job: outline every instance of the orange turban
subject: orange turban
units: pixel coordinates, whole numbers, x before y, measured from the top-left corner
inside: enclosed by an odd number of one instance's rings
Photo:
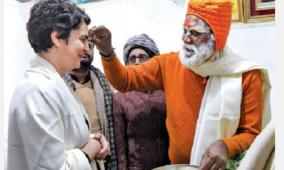
[[[218,51],[224,48],[228,35],[230,29],[231,21],[231,13],[232,7],[231,0],[190,0],[187,11],[187,15],[191,14],[197,16],[203,20],[209,25],[213,32],[215,36],[215,50]]]

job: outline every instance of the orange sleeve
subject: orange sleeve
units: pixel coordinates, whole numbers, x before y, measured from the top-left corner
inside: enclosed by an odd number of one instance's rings
[[[239,154],[248,149],[254,140],[256,136],[260,133],[261,129],[262,116],[263,110],[263,101],[264,103],[263,97],[264,95],[262,91],[262,85],[261,74],[259,70],[254,70],[243,74],[243,81],[242,85],[243,89],[243,96],[241,108],[241,115],[239,125],[237,132],[234,136],[223,139],[229,150],[229,157],[231,158]]]
[[[159,59],[158,59],[160,56],[155,57],[146,62],[136,66],[126,66],[122,65],[116,55],[112,55],[114,56],[110,59],[104,59],[102,56],[102,62],[105,74],[107,78],[114,88],[115,88],[120,91],[124,92],[133,90],[140,91],[153,91],[159,89],[163,89],[161,66]]]

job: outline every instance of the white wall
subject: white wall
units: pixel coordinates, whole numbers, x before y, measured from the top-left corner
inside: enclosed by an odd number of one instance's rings
[[[2,1],[0,1],[0,146],[4,146],[4,125],[3,121],[4,113],[4,102],[3,104],[4,98],[4,94],[3,90],[4,84],[3,86],[4,79],[3,81],[4,71],[3,66],[4,66],[3,62],[4,50],[3,46],[4,40],[3,41],[4,36],[3,31],[4,31],[3,27],[4,23],[3,24],[4,14],[4,2]],[[4,162],[4,152],[2,147],[0,147],[0,170],[4,169],[3,168]]]
[[[92,21],[91,25],[99,25],[104,24],[113,32],[113,43],[118,55],[122,57],[122,48],[127,39],[135,34],[139,34],[144,32],[151,36],[156,42],[162,53],[178,50],[180,46],[182,29],[182,24],[184,17],[186,5],[186,0],[105,0],[97,2],[88,3],[81,5],[91,17]],[[24,70],[34,55],[27,40],[27,36],[25,27],[29,14],[29,9],[34,2],[22,3],[15,0],[5,0],[4,37],[4,112],[5,127],[7,127],[7,122],[9,103],[11,97],[17,81],[23,76]],[[268,67],[270,74],[272,87],[276,83],[275,68],[276,61],[275,26],[273,21],[268,23],[252,24],[241,24],[233,25],[228,42],[231,48],[243,56],[258,62]],[[274,111],[275,105],[276,89],[272,88],[272,108]],[[102,68],[100,58],[97,54],[93,63],[97,67]],[[3,140],[1,137],[1,147]],[[3,161],[2,157],[0,157],[0,161]]]
[[[80,5],[90,16],[92,20],[91,26],[105,25],[113,32],[113,43],[117,53],[121,56],[124,44],[127,40],[131,36],[145,32],[155,40],[161,52],[166,52],[176,50],[179,48],[180,44],[182,30],[182,24],[185,12],[185,0],[179,0],[179,2],[175,2],[174,0],[126,0],[107,0],[95,3],[88,3]],[[99,60],[94,61],[94,64],[100,67],[100,59],[96,58]]]
[[[277,90],[277,94],[279,94],[276,99],[276,112],[275,117],[276,127],[275,125],[276,131],[276,147],[277,145],[276,154],[276,158],[275,162],[276,166],[276,169],[282,170],[284,169],[284,165],[283,160],[284,154],[283,149],[284,151],[284,132],[283,134],[284,126],[283,120],[284,118],[284,107],[283,103],[284,99],[284,77],[283,75],[284,69],[283,65],[284,61],[283,55],[284,57],[284,47],[283,49],[284,39],[284,9],[283,11],[284,1],[282,0],[277,0],[276,3],[276,36],[277,34],[276,40],[277,58],[276,67],[277,83],[275,86]]]
[[[7,126],[8,112],[10,100],[16,84],[23,75],[24,70],[27,65],[34,54],[28,43],[27,39],[27,35],[25,27],[29,13],[29,9],[34,2],[25,3],[21,3],[15,0],[5,0],[4,3],[4,53],[3,58],[4,62],[4,67],[0,67],[4,70],[3,82],[4,82],[4,125],[3,123],[4,129],[4,143],[2,138],[1,141],[1,145],[4,146],[4,153],[6,153],[7,148],[6,144],[7,138]],[[6,154],[4,159],[4,163],[6,167]]]

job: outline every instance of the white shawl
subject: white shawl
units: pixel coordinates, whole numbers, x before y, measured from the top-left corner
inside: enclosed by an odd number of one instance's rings
[[[265,102],[262,126],[263,128],[270,119],[270,109],[269,96],[270,84],[267,72],[267,70],[261,66],[246,59],[241,58],[236,54],[233,53],[229,48],[225,48],[223,52],[222,58],[212,62],[205,63],[200,66],[191,68],[195,73],[203,77],[210,76],[206,86],[205,93],[203,97],[196,127],[194,141],[191,153],[191,157],[190,164],[195,165],[199,165],[203,154],[208,146],[216,140],[231,136],[235,134],[239,124],[242,95],[242,73],[256,69],[260,69],[262,76],[264,88],[263,89],[265,96]]]

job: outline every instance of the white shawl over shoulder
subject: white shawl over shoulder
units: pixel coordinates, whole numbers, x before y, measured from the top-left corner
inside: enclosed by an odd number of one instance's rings
[[[195,165],[199,165],[203,154],[208,146],[216,140],[231,136],[235,134],[239,124],[242,95],[242,74],[251,70],[258,69],[261,71],[263,83],[263,91],[265,95],[265,103],[263,117],[262,127],[264,127],[270,119],[270,109],[269,96],[270,84],[267,72],[267,70],[263,67],[246,59],[241,58],[236,54],[232,52],[229,48],[225,48],[223,52],[222,58],[212,62],[205,63],[200,66],[191,68],[195,73],[203,77],[209,76],[209,79],[207,83],[204,96],[203,96],[200,110],[195,132],[194,142],[191,154],[190,164]]]

